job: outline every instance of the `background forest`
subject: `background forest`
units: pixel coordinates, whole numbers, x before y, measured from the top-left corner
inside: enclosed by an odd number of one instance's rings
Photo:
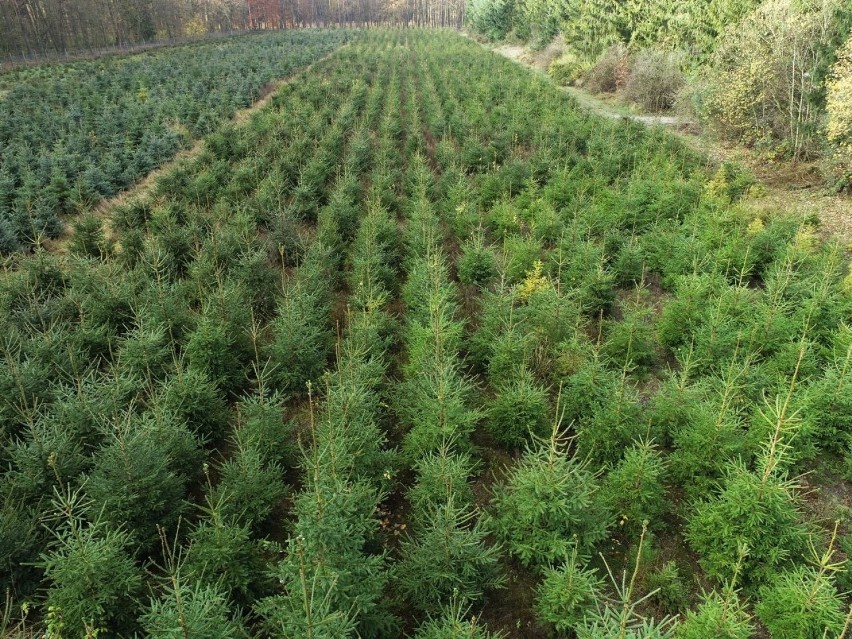
[[[64,54],[141,44],[153,41],[178,39],[216,33],[332,25],[361,26],[384,24],[459,28],[463,25],[466,6],[464,0],[95,0],[3,0],[0,4],[0,58],[25,59],[47,54]]]

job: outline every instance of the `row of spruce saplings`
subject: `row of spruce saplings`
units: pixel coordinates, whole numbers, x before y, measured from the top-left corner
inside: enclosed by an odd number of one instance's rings
[[[399,576],[405,597],[422,611],[438,613],[447,605],[447,618],[426,623],[418,633],[425,636],[462,624],[463,606],[481,596],[484,571],[496,582],[496,553],[484,545],[484,532],[478,524],[467,528],[474,517],[468,479],[474,468],[468,453],[455,453],[456,441],[462,440],[462,450],[470,449],[469,434],[477,413],[465,406],[472,388],[461,376],[458,350],[463,326],[455,320],[454,290],[448,281],[444,259],[437,248],[440,230],[427,193],[432,177],[421,156],[415,156],[407,183],[414,193],[405,207],[409,281],[402,294],[407,308],[406,344],[408,355],[398,409],[405,422],[418,425],[404,437],[403,456],[413,464],[418,478],[408,497],[413,509],[415,537],[403,545]],[[334,476],[342,463],[353,473],[383,472],[372,481],[391,481],[391,470],[381,445],[384,439],[376,429],[378,409],[353,408],[360,402],[377,402],[388,344],[381,308],[394,284],[395,241],[396,225],[374,199],[369,206],[356,242],[361,257],[353,259],[351,285],[359,311],[350,314],[349,332],[341,347],[337,375],[345,375],[350,387],[345,433],[332,418],[317,421],[313,478],[319,482],[318,466],[325,455]],[[378,605],[387,579],[379,576],[380,558],[373,556],[348,564],[356,569],[342,577],[343,586],[322,601],[338,603],[337,613],[324,617],[340,632],[354,623],[364,635],[385,634],[394,621]],[[363,509],[353,538],[351,552],[364,548],[366,531],[374,524],[372,509]],[[326,403],[328,418],[342,416],[332,412],[344,384],[330,387]],[[412,131],[419,132],[419,109],[408,102]],[[394,131],[393,114],[400,105],[390,104],[387,129]],[[455,423],[460,410],[468,415],[460,431]],[[414,96],[416,89],[408,75],[405,94]],[[454,324],[449,343],[445,343],[447,322]],[[419,148],[419,143],[405,146],[409,154]],[[347,584],[361,584],[353,595]],[[352,617],[342,614],[348,602]],[[296,543],[304,544],[304,536],[296,536]],[[388,98],[393,104],[396,91],[391,91]],[[369,503],[378,506],[377,493]],[[439,570],[434,562],[443,558]],[[437,576],[441,587],[433,588]],[[471,624],[471,632],[482,632]]]
[[[197,611],[216,606],[228,595],[238,602],[249,603],[255,590],[258,545],[251,538],[259,523],[264,521],[283,495],[281,460],[292,457],[292,451],[284,444],[292,435],[290,426],[281,423],[282,400],[278,395],[266,396],[269,386],[288,385],[290,380],[268,380],[265,372],[257,370],[259,390],[256,395],[237,404],[238,424],[232,439],[233,454],[214,471],[218,481],[207,497],[206,515],[191,534],[190,550],[184,559],[167,552],[168,577],[163,584],[162,598],[152,600],[152,609],[139,620],[151,632],[167,627],[186,611],[177,609],[185,605]],[[117,533],[101,520],[86,525],[81,515],[79,493],[64,498],[59,508],[69,513],[61,537],[46,556],[44,568],[51,586],[48,590],[46,622],[51,627],[83,632],[113,627],[135,607],[131,601],[141,588],[141,573],[133,568],[129,553],[135,541],[129,533]],[[330,307],[329,290],[321,290],[333,281],[334,270],[333,213],[327,211],[325,217],[326,239],[312,244],[296,277],[288,285],[281,305],[284,310],[297,289],[307,297],[316,296],[325,300],[308,305]],[[82,559],[98,544],[111,551],[120,565],[113,578],[87,572],[81,581],[64,558]],[[206,622],[190,615],[190,619],[208,628],[220,627],[224,637],[237,630],[238,620],[227,620],[222,611]],[[76,590],[75,585],[88,580],[84,594]],[[135,435],[151,438],[152,432],[140,430]],[[117,601],[116,606],[106,607],[102,604],[109,599]],[[174,452],[170,450],[163,458],[168,463]],[[226,380],[217,379],[217,385],[228,387]]]
[[[356,627],[387,629],[392,619],[376,605],[375,597],[385,589],[386,577],[380,567],[384,558],[366,547],[375,530],[374,513],[380,498],[379,485],[385,467],[384,436],[378,426],[382,403],[378,387],[385,375],[390,320],[382,309],[387,300],[376,272],[389,268],[392,261],[383,256],[380,230],[373,224],[379,212],[367,212],[352,238],[358,212],[358,176],[371,170],[373,155],[363,133],[371,130],[384,109],[383,126],[392,121],[395,79],[391,76],[385,93],[382,81],[375,83],[363,100],[367,107],[361,124],[347,149],[348,175],[337,182],[327,205],[318,211],[317,233],[289,284],[281,308],[290,329],[279,352],[285,357],[286,385],[293,390],[318,377],[326,361],[330,342],[326,326],[332,310],[334,283],[343,264],[339,257],[352,241],[349,283],[352,294],[347,312],[347,335],[337,343],[337,368],[323,379],[324,401],[315,417],[312,388],[309,433],[303,433],[303,485],[292,506],[294,525],[275,572],[281,594],[262,599],[254,605],[265,629],[274,636],[341,637],[351,635]],[[296,216],[311,219],[314,210],[311,204],[332,174],[327,169],[335,143],[324,157],[321,144],[318,162],[303,169],[293,195]],[[348,129],[337,120],[324,139],[331,139]],[[373,172],[381,174],[381,164]]]
[[[320,599],[327,607],[320,611],[324,620],[320,636],[345,636],[355,628],[363,636],[386,636],[396,624],[383,603],[389,577],[382,554],[370,554],[366,549],[374,534],[381,487],[392,483],[393,466],[384,447],[386,439],[379,427],[383,386],[387,372],[392,323],[383,310],[394,290],[400,253],[397,222],[392,219],[375,182],[356,240],[350,280],[351,295],[347,336],[339,347],[338,367],[328,388],[324,410],[312,429],[315,434],[313,460],[309,465],[313,491],[323,482],[322,477],[347,477],[361,488],[354,497],[362,507],[348,512],[353,521],[344,540],[338,537],[317,543],[336,543],[334,562],[343,562],[346,571],[339,571],[326,596],[313,594],[308,606],[297,606],[294,612],[307,611]],[[452,425],[436,416],[442,415],[446,380],[438,380],[438,390],[421,374],[446,368],[441,326],[432,326],[433,316],[444,317],[446,299],[435,301],[431,285],[446,267],[434,261],[439,231],[425,185],[432,177],[421,156],[414,156],[405,186],[411,192],[404,203],[408,282],[402,294],[406,307],[408,361],[404,368],[402,389],[397,402],[399,410],[423,418],[433,414],[432,422],[416,421],[419,430],[426,433],[426,442],[416,443],[423,435],[406,434],[403,446],[404,455],[414,461],[418,479],[410,495],[414,513],[416,537],[403,545],[399,576],[406,599],[434,613],[455,601],[444,583],[438,591],[429,587],[436,575],[446,574],[452,582],[459,565],[446,565],[436,571],[434,552],[434,542],[445,538],[445,533],[468,535],[464,525],[472,516],[466,505],[454,506],[453,495],[446,495],[447,467],[451,464]],[[317,548],[307,540],[315,538],[316,510],[297,517],[297,535],[290,541],[304,557],[303,548]],[[416,90],[409,75],[405,82],[406,105],[415,135],[401,141],[408,156],[421,145],[408,143],[419,134],[418,109],[411,100]],[[430,621],[420,629],[417,636],[427,636],[461,623],[461,608],[457,606],[447,619]],[[398,131],[394,120],[400,109],[398,90],[389,92],[384,132]],[[330,496],[339,499],[348,492],[338,485],[323,501],[322,519],[328,526]],[[381,140],[389,145],[398,135],[384,135]],[[433,593],[425,602],[418,596],[424,592]],[[396,184],[402,182],[403,174],[395,171]],[[438,437],[445,439],[437,449],[434,445]],[[466,473],[460,479],[466,485]]]

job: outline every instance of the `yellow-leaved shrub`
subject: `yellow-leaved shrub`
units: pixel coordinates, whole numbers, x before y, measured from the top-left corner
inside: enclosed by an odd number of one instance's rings
[[[822,115],[816,105],[819,92],[819,71],[825,48],[829,46],[836,26],[831,18],[839,0],[766,0],[737,25],[731,27],[721,38],[721,42],[705,72],[704,91],[701,102],[700,114],[724,136],[749,145],[764,143],[778,151],[800,158],[816,155],[819,149],[819,125]]]
[[[543,263],[539,260],[535,260],[532,270],[528,271],[524,279],[520,284],[518,288],[518,298],[523,302],[527,302],[534,293],[548,288],[552,285],[550,279],[543,274]]]
[[[826,134],[833,151],[830,171],[839,182],[838,186],[848,188],[852,183],[852,38],[850,38],[838,53],[831,75],[826,84],[826,109],[827,113]]]

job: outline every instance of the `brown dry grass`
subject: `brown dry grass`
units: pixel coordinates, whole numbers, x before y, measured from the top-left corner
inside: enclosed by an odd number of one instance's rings
[[[496,47],[494,50],[504,56],[544,73],[547,73],[551,63],[562,55],[565,50],[565,45],[563,37],[559,35],[543,48],[538,50],[531,50],[519,45],[506,44]]]
[[[748,169],[756,178],[763,188],[755,190],[755,194],[748,197],[745,202],[750,208],[772,214],[792,215],[804,219],[820,219],[820,234],[824,240],[836,240],[852,252],[852,197],[828,193],[817,162],[771,160],[749,149],[724,144],[714,139],[691,132],[677,132],[692,147],[708,157],[712,163],[717,165],[724,161],[733,162]]]

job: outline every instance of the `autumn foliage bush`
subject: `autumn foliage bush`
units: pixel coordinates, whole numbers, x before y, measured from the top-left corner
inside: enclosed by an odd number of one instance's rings
[[[582,83],[584,87],[594,92],[603,93],[612,93],[623,87],[627,81],[630,74],[630,66],[629,53],[626,46],[622,43],[618,43],[607,48],[593,66],[585,73]]]
[[[832,149],[828,164],[829,175],[835,180],[838,188],[848,189],[852,184],[852,38],[850,38],[839,52],[827,84],[826,109],[827,113],[826,134]]]
[[[797,3],[790,0],[767,0],[747,16],[742,23],[728,29],[705,72],[698,100],[698,112],[724,136],[752,145],[776,146],[783,153],[799,158],[815,155],[819,151],[824,87],[820,84],[825,74],[826,61],[832,59],[832,44],[836,42],[836,30],[842,28],[842,21],[831,16],[841,4],[813,2]]]

